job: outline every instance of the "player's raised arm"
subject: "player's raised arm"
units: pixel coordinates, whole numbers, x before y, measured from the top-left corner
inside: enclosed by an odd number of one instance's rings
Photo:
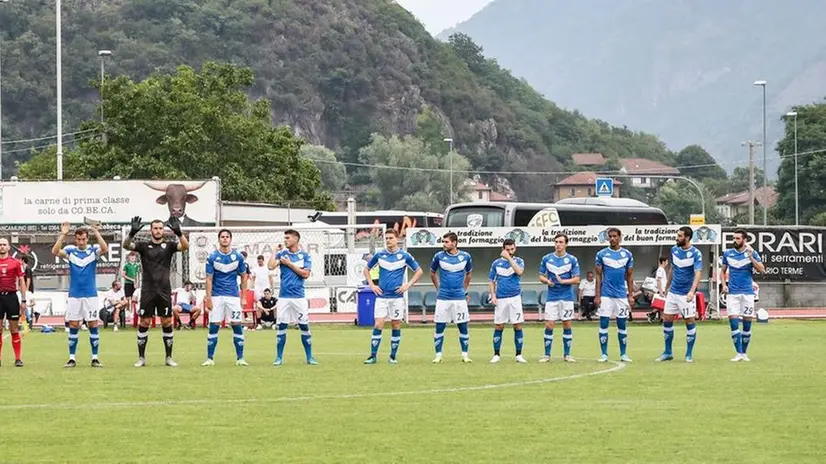
[[[500,256],[508,262],[514,271],[515,275],[521,276],[524,271],[524,262],[519,258],[514,257],[509,254],[504,248],[500,255]]]
[[[184,251],[189,248],[189,244],[188,240],[182,233],[180,220],[174,216],[170,216],[166,224],[166,225],[178,238],[177,251]]]
[[[57,240],[51,250],[53,256],[57,256],[66,260],[68,257],[67,253],[63,250],[63,243],[70,230],[70,224],[67,222],[62,222],[61,225],[60,233]]]
[[[280,251],[273,251],[268,261],[267,266],[270,271],[275,270],[279,263],[280,255]],[[273,248],[276,249],[278,248]]]
[[[98,251],[98,256],[108,254],[109,250],[108,244],[105,240],[101,235],[99,229],[99,225],[95,225],[91,227],[98,247],[96,251]]]
[[[124,240],[122,244],[124,249],[132,250],[136,249],[133,242],[134,238],[143,226],[141,216],[136,216],[131,219],[130,226],[130,230],[127,236]]]

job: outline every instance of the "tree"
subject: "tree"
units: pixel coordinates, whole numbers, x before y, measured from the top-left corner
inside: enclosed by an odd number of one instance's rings
[[[319,171],[311,161],[301,157],[298,152],[303,142],[284,127],[274,129],[270,118],[271,106],[267,100],[248,101],[246,92],[254,81],[251,69],[207,62],[199,72],[183,65],[171,74],[157,74],[137,83],[123,76],[105,82],[104,86],[107,142],[98,138],[82,141],[76,149],[65,154],[64,179],[109,179],[117,175],[125,179],[208,179],[217,175],[222,179],[222,200],[301,203],[319,209],[330,209],[332,204],[328,195],[317,192],[321,180]],[[53,150],[46,150],[20,166],[21,177],[28,179],[53,179],[56,175],[56,164]],[[102,129],[97,119],[81,124],[84,129]]]
[[[448,157],[435,155],[428,153],[425,145],[420,139],[410,136],[401,138],[397,136],[386,137],[378,134],[372,134],[370,144],[360,150],[361,162],[375,166],[369,169],[373,192],[362,198],[375,200],[375,206],[383,209],[413,207],[427,211],[442,211],[449,202],[450,192],[450,178]],[[461,198],[470,165],[466,159],[453,151],[453,183],[454,199]]]
[[[342,191],[347,182],[347,173],[345,165],[338,161],[336,157],[335,152],[323,146],[306,144],[301,147],[300,152],[301,156],[309,160],[313,161],[320,172],[321,180],[321,185],[328,191],[333,193]]]
[[[795,107],[794,111],[798,112],[797,123],[798,153],[804,153],[797,156],[797,169],[799,213],[800,224],[826,225],[826,172],[826,153],[816,152],[826,146],[826,103],[820,103]],[[794,118],[785,117],[785,136],[778,144],[777,149],[783,156],[778,173],[777,185],[778,197],[777,207],[778,215],[790,223],[794,224],[795,216],[795,161]]]
[[[702,204],[696,188],[681,180],[669,180],[662,185],[652,201],[652,205],[661,209],[672,222],[688,225],[691,214],[702,214]],[[703,194],[705,202],[705,222],[711,224],[719,223],[720,218],[715,207],[713,194],[704,189]]]
[[[724,169],[720,167],[711,155],[699,145],[689,145],[683,149],[677,154],[676,161],[676,167],[680,170],[681,174],[702,181],[708,179],[726,179],[727,175]]]
[[[729,186],[728,193],[737,193],[747,191],[749,190],[749,167],[736,167],[729,179]],[[763,186],[764,173],[762,169],[755,167],[755,188],[759,188]]]

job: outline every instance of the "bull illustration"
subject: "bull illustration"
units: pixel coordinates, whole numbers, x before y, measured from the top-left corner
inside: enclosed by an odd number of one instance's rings
[[[170,215],[176,217],[180,220],[183,227],[194,226],[202,226],[206,224],[196,221],[186,216],[186,205],[198,201],[198,197],[191,193],[200,189],[206,184],[206,180],[189,186],[182,184],[169,184],[162,182],[144,182],[145,185],[152,189],[164,193],[155,200],[160,205],[167,205]]]

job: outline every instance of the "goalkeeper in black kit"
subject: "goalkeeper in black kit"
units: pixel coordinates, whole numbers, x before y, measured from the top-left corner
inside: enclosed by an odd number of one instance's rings
[[[123,241],[123,248],[139,253],[142,266],[142,283],[138,313],[139,323],[137,342],[139,357],[134,367],[142,367],[146,365],[145,352],[149,327],[154,316],[160,316],[166,355],[165,364],[172,367],[178,366],[172,357],[173,339],[173,320],[170,276],[172,258],[176,252],[187,250],[189,246],[188,239],[182,234],[180,220],[172,215],[166,223],[160,220],[153,220],[150,225],[150,241],[132,242],[143,226],[141,218],[137,216],[132,218],[129,236]],[[178,237],[177,241],[167,241],[163,235],[166,226]]]

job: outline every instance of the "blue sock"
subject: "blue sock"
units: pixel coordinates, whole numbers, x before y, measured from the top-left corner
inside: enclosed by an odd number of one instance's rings
[[[495,355],[500,355],[500,352],[502,341],[503,330],[499,329],[495,329],[493,335],[493,347]]]
[[[216,347],[218,343],[218,334],[220,329],[220,325],[216,323],[210,323],[209,328],[207,344],[207,355],[208,359],[213,359]]]
[[[524,338],[523,337],[523,329],[514,329],[514,339],[516,354],[517,356],[521,355],[522,351]]]
[[[673,353],[672,347],[673,343],[674,333],[673,321],[663,321],[663,330],[665,343],[664,354],[671,356]]]
[[[607,356],[608,345],[608,329],[610,321],[610,317],[600,317],[599,334],[599,338],[602,356]]]
[[[371,357],[375,358],[379,349],[380,344],[382,339],[382,329],[373,328],[371,340]]]
[[[742,353],[746,354],[750,342],[751,336],[751,330],[752,322],[751,320],[743,319],[742,340]]]
[[[742,346],[742,335],[739,326],[739,319],[735,318],[730,318],[729,320],[731,332],[731,337],[737,354],[743,353]]]
[[[390,356],[392,359],[396,359],[397,352],[400,344],[401,334],[401,329],[393,329],[391,335],[391,352]]]
[[[95,327],[89,327],[89,339],[91,347],[92,358],[95,359],[98,357],[99,345],[99,329],[96,325]]]
[[[446,327],[446,323],[436,323],[434,338],[434,344],[435,350],[437,354],[441,354],[442,352],[444,338],[444,334]]]
[[[279,323],[277,331],[277,353],[276,358],[281,359],[283,355],[284,348],[286,343],[287,335],[288,324],[284,323]]]
[[[554,341],[553,329],[548,328],[546,327],[544,331],[544,336],[545,356],[550,357],[552,349],[553,339]]]
[[[463,354],[467,354],[469,347],[469,337],[468,324],[469,323],[466,322],[457,324],[458,329],[459,333],[459,339],[461,350]]]
[[[616,322],[618,330],[618,338],[620,351],[620,355],[622,356],[626,355],[627,345],[627,318],[617,318]]]
[[[232,326],[233,336],[233,340],[235,348],[236,354],[236,359],[243,359],[244,350],[245,338],[242,325],[238,324]]]
[[[696,326],[693,322],[686,325],[686,340],[687,342],[686,357],[691,357],[693,353],[693,350],[696,339]]]
[[[563,338],[564,356],[566,357],[570,356],[571,349],[573,336],[572,333],[572,328],[563,328]]]
[[[299,324],[299,328],[301,332],[301,338],[303,346],[305,351],[306,359],[309,360],[313,358],[312,353],[312,338],[310,330],[308,324]]]
[[[78,341],[78,335],[79,329],[70,327],[69,330],[68,342],[70,359],[75,359],[75,355],[77,347]]]

